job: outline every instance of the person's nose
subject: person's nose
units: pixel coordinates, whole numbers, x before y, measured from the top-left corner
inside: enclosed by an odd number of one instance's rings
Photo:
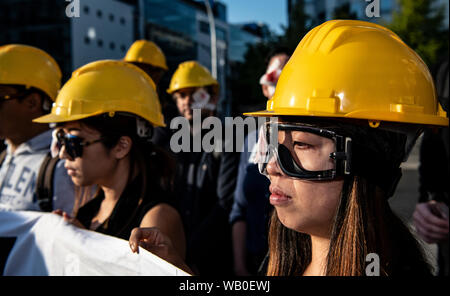
[[[66,146],[65,145],[61,145],[61,146],[59,150],[58,156],[60,159],[71,160],[72,160],[72,159],[69,154],[68,154],[66,150]]]
[[[268,163],[266,168],[267,172],[268,175],[272,177],[277,176],[282,176],[283,174],[281,169],[278,163],[278,161],[275,155],[273,155],[270,159]]]

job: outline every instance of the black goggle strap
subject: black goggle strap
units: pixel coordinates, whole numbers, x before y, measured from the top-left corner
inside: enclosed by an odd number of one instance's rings
[[[336,138],[336,152],[330,153],[330,158],[334,159],[336,163],[336,171],[338,175],[347,175],[351,174],[351,167],[352,145],[352,140],[350,137],[346,137],[337,135]]]

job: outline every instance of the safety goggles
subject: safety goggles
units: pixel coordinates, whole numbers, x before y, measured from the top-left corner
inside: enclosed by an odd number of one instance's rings
[[[351,145],[351,138],[339,135],[335,132],[325,128],[321,128],[304,124],[288,123],[277,122],[272,120],[262,125],[260,129],[255,160],[261,174],[268,176],[267,165],[274,160],[283,173],[289,177],[308,180],[327,180],[334,179],[339,176],[350,174]]]
[[[83,139],[77,136],[67,133],[67,134],[61,129],[55,133],[56,139],[56,149],[57,149],[56,153],[59,154],[60,149],[65,145],[65,150],[72,160],[78,157],[81,157],[83,152],[83,148],[95,143],[100,142],[105,139],[103,138],[91,141],[83,141]]]

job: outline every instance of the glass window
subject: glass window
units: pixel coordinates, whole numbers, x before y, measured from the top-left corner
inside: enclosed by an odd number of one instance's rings
[[[217,39],[223,40],[225,41],[227,40],[226,36],[227,38],[227,32],[223,29],[216,26],[216,35]]]
[[[196,18],[196,9],[183,1],[177,0],[172,0],[169,6],[166,0],[146,0],[146,20],[149,22],[154,23],[167,28],[172,31],[174,31],[191,37],[195,37],[198,31],[198,22]]]
[[[207,34],[211,33],[210,32],[209,25],[207,22],[201,21],[199,22],[200,32]]]

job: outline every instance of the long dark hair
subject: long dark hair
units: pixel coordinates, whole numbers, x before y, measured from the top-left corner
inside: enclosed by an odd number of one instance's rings
[[[425,258],[422,248],[402,221],[394,214],[389,205],[385,193],[376,186],[363,177],[355,176],[345,180],[339,205],[337,208],[331,232],[331,237],[326,266],[326,275],[335,276],[361,276],[366,274],[366,256],[370,253],[376,253],[380,259],[380,275],[431,275],[430,266]],[[311,260],[311,239],[309,235],[286,228],[279,220],[274,210],[270,221],[269,236],[269,258],[267,275],[271,276],[280,275],[285,276],[302,275]]]
[[[129,153],[130,161],[130,172],[128,175],[127,185],[133,181],[133,172],[137,167],[137,178],[141,178],[138,183],[141,186],[138,206],[147,195],[147,190],[151,189],[156,192],[156,189],[169,193],[173,191],[173,182],[175,166],[175,160],[169,153],[153,144],[148,137],[142,138],[137,135],[137,128],[136,117],[129,114],[121,114],[117,113],[112,116],[105,114],[95,116],[80,120],[81,124],[97,131],[101,134],[103,145],[108,149],[112,149],[123,135],[131,138],[132,142],[132,146]],[[92,189],[85,188],[84,190],[80,190],[76,199],[76,207],[75,211],[87,201]]]

